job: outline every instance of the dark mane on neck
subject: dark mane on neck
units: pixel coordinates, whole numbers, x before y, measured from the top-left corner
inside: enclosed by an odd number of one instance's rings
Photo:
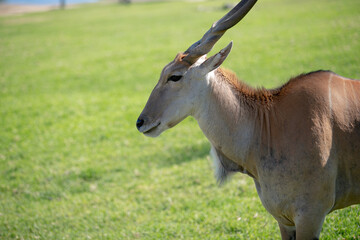
[[[281,89],[270,90],[263,88],[254,88],[239,80],[235,73],[227,69],[221,68],[219,68],[216,72],[217,76],[222,80],[228,83],[235,91],[238,95],[245,97],[246,100],[252,105],[254,104],[266,106],[270,106],[274,100],[275,97],[280,93]]]
[[[282,96],[286,95],[293,87],[297,82],[302,80],[310,75],[323,74],[321,73],[328,72],[333,73],[330,71],[326,71],[320,70],[308,73],[298,75],[298,76],[291,78],[288,82],[283,85],[279,87],[274,89],[256,88],[250,86],[243,82],[239,80],[235,73],[229,70],[223,68],[219,68],[216,72],[217,76],[222,80],[228,83],[235,91],[239,96],[243,96],[247,102],[254,106],[254,104],[259,105],[267,107],[271,107],[272,103]]]

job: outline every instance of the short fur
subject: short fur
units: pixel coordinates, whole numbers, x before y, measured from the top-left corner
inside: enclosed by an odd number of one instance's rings
[[[319,237],[324,218],[329,212],[354,204],[360,203],[360,82],[342,77],[329,71],[318,71],[300,75],[291,79],[284,85],[275,89],[253,88],[240,81],[232,71],[219,68],[204,76],[206,80],[199,80],[196,71],[201,68],[201,61],[189,67],[180,53],[173,61],[165,67],[158,83],[140,117],[146,120],[146,125],[139,130],[150,136],[157,136],[163,131],[174,126],[190,114],[196,118],[202,130],[211,143],[216,176],[219,183],[224,182],[230,173],[239,172],[245,173],[253,178],[260,198],[264,206],[278,222],[283,239],[289,239],[296,235],[296,239],[305,240]],[[183,79],[176,83],[168,83],[166,78],[176,73],[184,74]]]
[[[282,240],[296,239],[301,240],[318,239],[325,216],[332,211],[352,205],[360,203],[360,82],[345,78],[328,71],[320,71],[299,75],[277,89],[252,88],[239,81],[233,72],[219,68],[232,49],[232,42],[218,53],[206,60],[205,56],[224,33],[242,19],[257,0],[242,0],[220,20],[214,23],[201,39],[186,50],[186,54],[178,54],[174,60],[164,67],[159,80],[137,122],[138,130],[148,136],[157,137],[164,131],[174,126],[190,115],[196,119],[202,131],[211,143],[217,178],[220,182],[224,181],[229,173],[234,172],[246,173],[253,178],[259,196],[263,205],[278,222]],[[182,80],[174,82],[168,80],[171,75],[182,76]]]

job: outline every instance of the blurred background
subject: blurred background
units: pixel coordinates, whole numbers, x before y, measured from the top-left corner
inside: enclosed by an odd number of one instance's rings
[[[155,139],[146,138],[136,131],[135,123],[164,66],[174,58],[177,53],[185,50],[205,33],[211,25],[228,11],[227,6],[237,3],[224,0],[195,1],[148,1],[114,2],[85,0],[45,1],[2,0],[0,7],[0,239],[280,239],[276,222],[262,206],[251,178],[237,173],[228,183],[221,187],[216,184],[209,156],[210,146],[192,117]],[[277,87],[298,74],[320,69],[331,70],[345,77],[360,79],[360,0],[259,0],[250,13],[235,27],[228,31],[215,47],[210,55],[234,41],[234,48],[223,65],[236,72],[240,79],[253,86]],[[360,239],[360,209],[358,205],[328,214],[321,235],[322,239]]]

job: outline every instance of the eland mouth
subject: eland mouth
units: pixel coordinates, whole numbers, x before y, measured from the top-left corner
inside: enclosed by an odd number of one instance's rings
[[[156,128],[162,123],[160,122],[156,124],[155,125],[150,127],[150,128],[145,131],[143,129],[142,133],[144,134],[148,134],[154,131],[155,129],[156,131]]]
[[[154,131],[161,123],[162,122],[158,121],[152,124],[153,123],[148,124],[146,123],[150,122],[148,118],[145,116],[141,116],[137,119],[136,126],[139,132],[146,134]]]

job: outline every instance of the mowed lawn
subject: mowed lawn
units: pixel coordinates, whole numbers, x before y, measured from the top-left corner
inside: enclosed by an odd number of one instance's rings
[[[0,18],[0,239],[280,239],[276,222],[262,206],[251,178],[238,173],[223,187],[216,185],[209,155],[210,146],[192,117],[155,139],[146,138],[136,131],[135,122],[160,74],[162,67],[174,58],[177,52],[183,51],[205,33],[212,23],[227,12],[220,7],[226,2],[221,0],[198,2],[158,2],[127,5],[109,4],[92,4],[73,9]],[[215,47],[213,53],[234,40],[234,47],[224,65],[237,73],[241,79],[254,86],[276,87],[300,73],[321,69],[329,69],[343,76],[360,79],[360,0],[259,0],[256,6],[240,24],[228,31]],[[321,235],[322,239],[360,239],[360,207],[358,205],[331,213],[326,219]]]

